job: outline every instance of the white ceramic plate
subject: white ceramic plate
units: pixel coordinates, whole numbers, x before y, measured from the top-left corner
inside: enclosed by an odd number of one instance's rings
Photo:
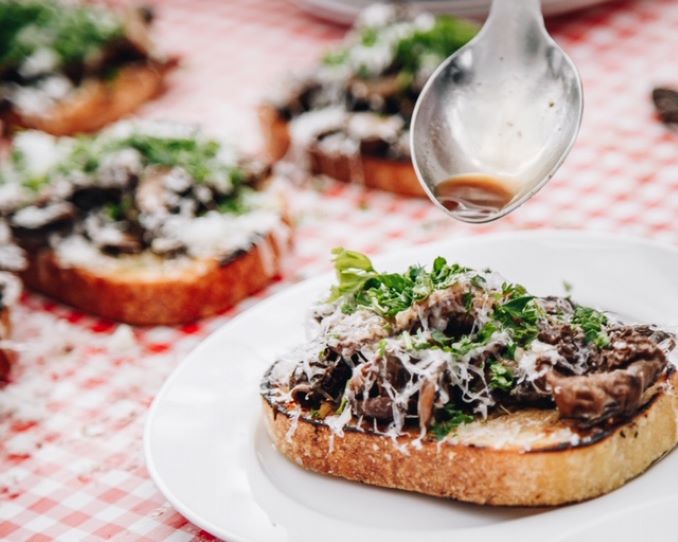
[[[325,292],[333,277],[328,276],[301,283],[255,306],[213,334],[184,361],[166,383],[151,408],[146,425],[145,452],[150,475],[170,502],[193,523],[230,542],[335,542],[411,542],[488,541],[505,540],[570,542],[577,540],[666,540],[675,530],[675,512],[678,508],[678,456],[675,452],[618,491],[586,503],[550,510],[533,510],[482,507],[365,486],[307,472],[286,460],[273,448],[260,421],[259,379],[275,357],[304,339],[304,317],[311,303]],[[663,245],[609,235],[568,232],[526,232],[450,241],[376,259],[380,269],[403,270],[413,262],[428,264],[439,254],[469,266],[494,268],[510,280],[521,282],[537,295],[562,294],[564,278],[573,285],[573,296],[579,301],[646,321],[678,323],[678,250]]]
[[[291,0],[305,11],[315,16],[334,22],[342,24],[351,24],[359,12],[375,1],[373,0]],[[409,3],[422,11],[439,14],[443,13],[472,18],[483,18],[488,12],[491,0],[417,0]],[[610,0],[542,0],[543,13],[547,16],[556,15],[600,4]]]

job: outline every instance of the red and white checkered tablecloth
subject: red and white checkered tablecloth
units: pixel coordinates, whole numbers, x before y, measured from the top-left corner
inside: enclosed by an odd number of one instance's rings
[[[135,329],[97,320],[35,295],[25,295],[14,314],[16,338],[22,349],[10,383],[0,390],[0,540],[212,540],[171,508],[150,480],[142,460],[142,435],[145,412],[165,378],[188,351],[213,330],[253,303],[294,281],[329,269],[328,251],[339,244],[374,253],[456,236],[502,230],[548,227],[616,231],[678,243],[678,135],[657,122],[648,96],[654,83],[678,84],[678,2],[674,0],[642,0],[618,2],[551,22],[551,31],[581,69],[586,95],[585,119],[577,145],[556,177],[538,195],[512,215],[490,226],[471,226],[451,221],[425,200],[414,200],[335,183],[324,183],[293,193],[293,207],[298,219],[297,243],[284,280],[220,317],[178,328]],[[185,61],[164,97],[146,108],[143,114],[200,122],[253,150],[259,143],[254,106],[277,78],[314,60],[326,45],[342,37],[344,29],[309,17],[283,0],[169,0],[158,4],[158,38],[165,49],[180,53]]]

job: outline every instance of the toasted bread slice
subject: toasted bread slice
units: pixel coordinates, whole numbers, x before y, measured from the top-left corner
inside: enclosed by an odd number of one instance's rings
[[[382,487],[395,488],[480,504],[520,506],[549,506],[586,500],[614,490],[641,473],[675,446],[678,441],[678,401],[674,391],[678,385],[678,374],[674,373],[667,380],[663,389],[640,411],[624,423],[588,433],[579,431],[568,421],[560,419],[556,410],[527,409],[460,426],[455,435],[440,443],[429,436],[418,442],[419,432],[411,432],[394,439],[375,433],[369,428],[345,427],[343,436],[333,433],[327,424],[304,411],[298,418],[288,410],[296,405],[276,403],[264,390],[264,410],[267,429],[277,448],[289,459],[310,470]]]
[[[152,60],[144,63],[131,65],[121,68],[112,80],[88,79],[81,85],[72,98],[63,101],[44,114],[38,115],[23,115],[13,110],[2,119],[4,131],[9,132],[18,128],[36,129],[55,135],[73,135],[79,133],[96,131],[104,126],[129,114],[146,102],[162,92],[166,76],[177,64],[176,58],[163,62]]]
[[[245,252],[238,253],[227,262],[221,263],[215,259],[184,259],[177,261],[164,261],[149,254],[107,258],[114,261],[112,266],[69,266],[62,264],[50,248],[29,253],[27,269],[20,274],[26,286],[83,310],[104,318],[139,325],[170,325],[188,322],[223,311],[268,285],[281,271],[281,258],[288,245],[270,234]]]
[[[395,160],[362,154],[358,157],[341,154],[329,154],[316,147],[307,148],[310,173],[316,175],[324,175],[345,182],[357,182],[369,187],[393,192],[408,196],[425,196],[411,162],[403,160]],[[291,143],[288,122],[270,105],[264,105],[259,107],[259,116],[265,140],[265,153],[270,160],[280,160],[289,150]]]
[[[11,363],[14,357],[14,352],[4,348],[0,348],[0,382],[6,380],[9,374]],[[10,309],[7,307],[3,307],[0,311],[0,340],[8,340],[11,335],[11,326]]]

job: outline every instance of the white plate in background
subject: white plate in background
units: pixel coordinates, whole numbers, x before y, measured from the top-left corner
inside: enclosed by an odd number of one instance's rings
[[[357,14],[366,7],[375,2],[371,0],[291,0],[305,11],[315,16],[340,24],[352,24]],[[421,11],[439,14],[450,14],[462,17],[475,18],[485,18],[492,0],[415,0],[406,3]],[[613,0],[542,0],[543,13],[547,16],[557,15],[608,2]]]
[[[572,542],[585,540],[664,541],[675,535],[675,512],[678,508],[678,453],[673,453],[621,489],[585,503],[547,510],[483,507],[367,486],[306,472],[280,455],[269,440],[260,420],[259,380],[267,368],[280,354],[304,340],[304,320],[310,304],[326,292],[334,277],[328,275],[296,285],[262,302],[225,325],[194,350],[167,381],[149,411],[145,435],[145,454],[149,472],[161,491],[180,513],[208,532],[232,542],[375,542],[427,542],[519,540],[523,542]],[[375,259],[378,269],[403,270],[411,263],[430,264],[438,254],[472,267],[490,267],[538,295],[563,295],[563,279],[571,283],[575,300],[645,321],[669,324],[678,322],[678,250],[669,246],[605,234],[543,231],[480,236],[429,245]]]

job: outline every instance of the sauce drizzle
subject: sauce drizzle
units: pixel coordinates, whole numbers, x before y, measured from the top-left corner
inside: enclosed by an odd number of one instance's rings
[[[450,211],[470,212],[481,215],[494,213],[502,209],[513,200],[515,193],[507,182],[497,177],[480,173],[457,175],[438,184],[435,189],[435,194],[438,200]]]

